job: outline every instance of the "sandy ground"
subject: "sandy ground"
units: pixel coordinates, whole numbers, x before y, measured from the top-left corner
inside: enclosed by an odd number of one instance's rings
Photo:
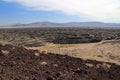
[[[30,47],[27,49],[33,49],[41,51],[44,51],[57,54],[69,55],[69,56],[81,58],[85,59],[89,59],[94,60],[108,62],[115,63],[119,65],[120,65],[120,41],[103,41],[98,43],[94,43],[78,44],[47,44],[46,46],[38,47]]]

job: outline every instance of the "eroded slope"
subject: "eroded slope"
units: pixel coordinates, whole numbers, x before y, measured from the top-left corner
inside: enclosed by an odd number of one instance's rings
[[[120,66],[118,65],[112,64],[110,63],[100,62],[92,60],[83,60],[79,58],[75,58],[64,55],[53,54],[49,53],[50,54],[39,53],[38,51],[34,50],[28,50],[22,47],[17,47],[10,45],[6,45],[4,46],[0,45],[0,79],[3,80],[120,80]]]

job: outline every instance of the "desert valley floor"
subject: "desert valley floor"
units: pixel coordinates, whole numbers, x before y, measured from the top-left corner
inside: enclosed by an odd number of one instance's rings
[[[3,80],[120,80],[120,29],[105,29],[77,28],[70,27],[68,28],[30,28],[0,29],[0,59],[0,79]]]

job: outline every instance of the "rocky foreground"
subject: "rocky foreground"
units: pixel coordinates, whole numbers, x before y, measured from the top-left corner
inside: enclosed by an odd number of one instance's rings
[[[91,60],[83,60],[79,58],[75,58],[64,55],[53,54],[49,53],[47,54],[43,52],[41,53],[37,52],[39,51],[32,50],[28,50],[22,47],[17,47],[10,45],[0,45],[0,80],[120,80],[120,65],[116,65],[111,63],[99,62]]]

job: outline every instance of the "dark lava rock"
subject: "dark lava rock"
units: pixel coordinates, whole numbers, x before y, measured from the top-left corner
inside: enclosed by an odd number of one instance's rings
[[[7,56],[0,56],[0,80],[120,80],[120,65],[118,65],[111,63],[100,62],[92,60],[83,60],[79,58],[75,58],[64,55],[52,54],[50,53],[46,54],[40,53],[40,55],[39,56],[35,56],[34,54],[39,52],[35,50],[28,50],[22,47],[18,47],[10,45],[6,45],[4,46],[0,45],[0,53],[2,50],[6,50],[9,51],[9,55]]]

